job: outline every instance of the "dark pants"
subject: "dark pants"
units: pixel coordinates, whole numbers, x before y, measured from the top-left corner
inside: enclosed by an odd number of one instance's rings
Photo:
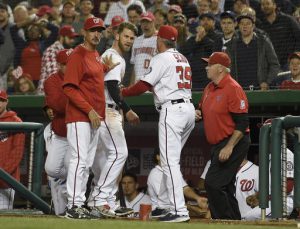
[[[229,138],[226,139],[217,144],[212,146],[211,153],[211,164],[206,175],[205,180],[205,187],[207,192],[210,211],[213,219],[223,219],[240,220],[241,218],[237,200],[236,201],[235,194],[236,188],[235,186],[236,174],[240,165],[247,154],[249,148],[250,142],[249,135],[245,135],[238,143],[234,148],[232,154],[226,162],[220,162],[218,157],[221,149],[227,144]]]

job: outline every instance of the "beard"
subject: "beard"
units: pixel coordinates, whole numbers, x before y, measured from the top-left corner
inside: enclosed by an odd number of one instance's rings
[[[130,49],[126,47],[122,44],[120,40],[118,41],[118,45],[120,49],[123,53],[128,52]]]

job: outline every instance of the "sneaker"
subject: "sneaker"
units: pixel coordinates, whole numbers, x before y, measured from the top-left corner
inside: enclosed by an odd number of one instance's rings
[[[94,216],[99,218],[103,217],[108,218],[115,218],[116,216],[115,212],[113,210],[112,211],[108,205],[101,205],[103,206],[99,206],[91,207],[91,209],[90,214]]]
[[[188,215],[177,215],[170,213],[169,212],[166,216],[159,218],[160,221],[165,222],[187,222],[191,219],[190,218]]]
[[[89,212],[86,208],[75,206],[74,205],[71,209],[67,209],[64,215],[65,218],[74,219],[90,219],[92,218]]]
[[[153,218],[157,218],[166,216],[169,212],[169,210],[165,209],[157,208],[151,212],[151,217]]]
[[[116,216],[121,216],[119,217],[127,216],[135,212],[134,211],[134,210],[130,208],[123,207],[119,207],[114,211]]]

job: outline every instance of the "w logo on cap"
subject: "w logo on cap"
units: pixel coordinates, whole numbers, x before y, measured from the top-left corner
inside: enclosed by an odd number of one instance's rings
[[[96,24],[100,23],[100,19],[98,18],[93,18],[93,22]]]

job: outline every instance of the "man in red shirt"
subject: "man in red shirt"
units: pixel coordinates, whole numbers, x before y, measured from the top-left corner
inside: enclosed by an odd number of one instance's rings
[[[22,133],[16,132],[18,133],[11,133],[4,131],[0,131],[0,168],[4,169],[8,173],[16,179],[20,181],[20,172],[19,165],[22,159],[24,151],[25,139],[25,135]],[[15,112],[7,110],[8,98],[6,91],[0,91],[0,122],[22,122]],[[5,209],[13,209],[13,203],[15,191],[11,188],[4,182],[0,180],[0,210]]]
[[[291,78],[292,79],[283,81],[280,87],[282,89],[286,89],[299,90],[300,88],[300,52],[295,52],[291,54],[288,59],[289,67],[290,72],[291,70]]]
[[[68,58],[72,51],[72,49],[65,49],[58,51],[56,57],[56,61],[58,64],[58,69],[59,71],[51,75],[46,79],[44,84],[45,98],[45,105],[48,115],[50,111],[54,118],[48,117],[51,119],[51,123],[44,129],[44,137],[46,145],[46,149],[48,153],[45,164],[45,170],[49,177],[52,199],[56,216],[57,215],[62,214],[65,210],[67,204],[66,201],[66,188],[65,181],[67,177],[67,169],[69,162],[69,145],[67,139],[67,130],[65,122],[65,110],[67,102],[67,98],[64,93],[62,88],[64,77],[65,68]]]
[[[63,86],[64,92],[68,99],[66,109],[67,137],[70,148],[71,155],[68,172],[67,181],[68,205],[65,217],[70,218],[87,219],[91,218],[89,211],[83,207],[86,199],[85,197],[86,185],[89,173],[89,169],[93,162],[99,134],[99,127],[102,121],[105,117],[104,75],[105,71],[110,69],[115,66],[109,57],[103,61],[107,64],[103,64],[96,48],[100,41],[101,37],[101,33],[105,28],[102,19],[94,17],[87,19],[84,24],[84,42],[75,48],[67,63]]]
[[[246,155],[248,151],[250,143],[249,135],[248,104],[247,97],[239,84],[231,77],[229,68],[231,61],[227,54],[222,52],[215,52],[208,58],[203,58],[204,61],[208,62],[207,71],[207,77],[212,81],[207,85],[205,89],[199,105],[199,110],[196,110],[196,121],[203,119],[205,132],[208,142],[212,145],[211,152],[211,164],[208,170],[205,180],[205,187],[208,194],[208,200],[212,218],[215,219],[225,219],[238,220],[242,218],[239,210],[238,203],[235,197],[235,177],[239,167]]]

